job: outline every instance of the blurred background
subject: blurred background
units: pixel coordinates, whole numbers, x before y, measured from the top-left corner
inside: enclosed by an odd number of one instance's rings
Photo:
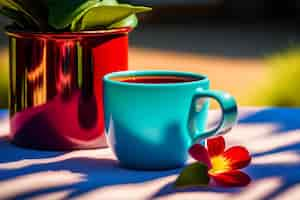
[[[268,0],[165,0],[123,0],[124,3],[152,6],[154,11],[140,16],[140,25],[130,34],[130,69],[168,69],[201,73],[208,75],[212,81],[212,88],[225,90],[236,96],[240,105],[249,106],[274,106],[295,107],[300,105],[300,84],[298,80],[300,76],[300,33],[298,22],[300,18],[300,1],[296,0],[274,1]],[[7,41],[4,31],[4,26],[9,22],[4,18],[0,16],[0,24],[1,28],[0,39],[0,107],[7,108],[8,74],[8,56]]]

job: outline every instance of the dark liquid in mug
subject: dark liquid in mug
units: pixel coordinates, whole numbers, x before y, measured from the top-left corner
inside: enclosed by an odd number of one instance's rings
[[[198,78],[188,77],[166,76],[138,76],[134,77],[115,77],[110,79],[121,82],[134,83],[154,84],[163,84],[180,83],[197,81],[201,80]]]

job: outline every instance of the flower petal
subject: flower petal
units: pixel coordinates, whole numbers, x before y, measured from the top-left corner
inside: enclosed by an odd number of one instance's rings
[[[210,174],[216,184],[217,185],[227,187],[241,187],[246,186],[251,182],[251,178],[245,173],[237,170],[232,170],[234,171],[230,171],[218,174]]]
[[[223,156],[229,161],[231,169],[240,169],[245,167],[248,166],[251,161],[251,157],[247,149],[241,146],[236,146],[230,148],[223,153]]]
[[[189,154],[196,160],[203,163],[204,164],[208,167],[209,170],[212,167],[210,159],[207,151],[206,148],[199,144],[196,144],[192,146],[189,150]]]
[[[207,140],[207,147],[210,158],[211,157],[217,156],[223,153],[225,148],[225,141],[223,137],[222,136],[218,136],[218,137],[211,138]]]

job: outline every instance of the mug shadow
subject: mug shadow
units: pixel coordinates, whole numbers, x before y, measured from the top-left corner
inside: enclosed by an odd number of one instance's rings
[[[81,157],[63,160],[62,161],[44,164],[33,165],[18,169],[0,169],[0,176],[2,182],[8,181],[17,177],[24,177],[27,175],[42,174],[43,172],[47,173],[52,171],[56,172],[63,171],[67,171],[67,172],[81,175],[83,178],[78,182],[63,184],[58,184],[55,186],[44,188],[36,188],[32,191],[22,192],[8,197],[15,199],[25,199],[49,193],[68,190],[72,190],[72,192],[68,194],[68,198],[72,198],[106,186],[110,186],[126,184],[132,184],[141,183],[152,180],[172,175],[178,173],[178,169],[165,171],[137,171],[120,168],[116,160],[110,159],[96,159]],[[47,175],[41,176],[39,177],[47,180]]]
[[[112,159],[96,158],[83,156],[73,157],[67,157],[68,152],[43,151],[23,148],[16,146],[9,141],[7,136],[0,136],[0,144],[2,152],[6,152],[0,155],[0,185],[5,185],[9,184],[14,185],[21,190],[13,192],[9,191],[2,193],[0,192],[2,197],[12,199],[25,199],[62,191],[70,190],[71,191],[66,198],[71,198],[80,196],[103,187],[126,184],[136,184],[145,182],[176,174],[178,174],[180,169],[167,170],[163,171],[138,171],[120,168],[116,160]],[[72,175],[77,176],[79,175],[80,179],[75,181],[67,182],[61,182],[58,177],[57,184],[48,186],[47,183],[52,181],[56,174],[61,172],[67,172],[66,176]],[[168,126],[168,133],[170,134],[174,133],[174,126],[172,132]],[[38,183],[41,178],[41,184]],[[36,181],[33,185],[32,181]],[[4,194],[9,196],[2,196]]]
[[[79,182],[58,184],[54,186],[44,187],[39,187],[30,189],[29,185],[21,186],[26,188],[29,187],[25,192],[10,193],[8,197],[11,199],[24,199],[60,191],[71,190],[67,198],[73,198],[97,189],[107,186],[142,183],[148,181],[176,174],[180,171],[178,169],[163,171],[137,171],[121,168],[119,166],[116,160],[112,159],[81,157],[69,158],[57,161],[56,156],[61,158],[68,152],[58,152],[40,151],[29,149],[20,148],[10,143],[6,137],[2,137],[0,140],[0,144],[2,152],[6,152],[0,155],[0,185],[12,181],[17,184],[18,183],[18,179],[24,177],[25,179],[31,176],[35,176],[36,180],[40,178],[47,182],[47,179],[51,179],[49,172],[57,172],[64,171],[73,174],[78,174],[83,177]],[[16,167],[12,167],[24,161],[35,161],[31,164],[27,164]],[[38,164],[33,163],[38,160]],[[31,184],[29,180],[27,184]]]

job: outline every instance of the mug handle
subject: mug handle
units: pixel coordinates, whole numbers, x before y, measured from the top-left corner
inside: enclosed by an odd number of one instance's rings
[[[192,102],[188,124],[189,130],[192,136],[193,144],[197,143],[203,139],[210,137],[215,135],[224,134],[231,130],[232,128],[235,124],[237,120],[238,113],[236,99],[235,101],[234,97],[227,93],[222,91],[210,90],[205,90],[201,88],[198,88],[195,93]],[[200,98],[210,98],[214,99],[219,103],[222,110],[222,119],[218,126],[212,130],[211,130],[204,132],[199,131],[197,123],[197,103]]]

